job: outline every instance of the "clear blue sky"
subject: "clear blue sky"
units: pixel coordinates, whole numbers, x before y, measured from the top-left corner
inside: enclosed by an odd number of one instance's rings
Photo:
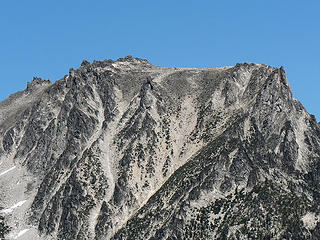
[[[68,73],[69,68],[78,68],[83,59],[91,60],[115,59],[129,55],[145,58],[155,65],[185,67],[213,67],[234,65],[238,62],[250,62],[263,63],[277,67],[284,66],[295,97],[301,101],[310,113],[315,114],[320,122],[320,75],[320,1],[271,0],[265,1],[248,0],[218,1],[138,1],[108,1],[58,0],[54,1],[32,0],[27,1],[15,0],[2,0],[0,4],[0,42],[1,56],[0,60],[1,80],[0,101],[12,93],[25,88],[27,81],[31,81],[34,75],[54,81]]]

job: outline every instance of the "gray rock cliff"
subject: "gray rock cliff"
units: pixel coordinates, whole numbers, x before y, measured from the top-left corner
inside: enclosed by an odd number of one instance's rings
[[[284,70],[260,64],[244,63],[222,68],[169,68],[154,66],[146,60],[128,56],[115,61],[111,60],[88,62],[84,60],[79,69],[70,69],[69,74],[54,83],[38,78],[29,83],[26,90],[12,95],[0,104],[0,213],[3,225],[11,228],[6,236],[10,239],[148,239],[320,239],[320,128],[314,116],[308,114],[300,102],[294,99]]]

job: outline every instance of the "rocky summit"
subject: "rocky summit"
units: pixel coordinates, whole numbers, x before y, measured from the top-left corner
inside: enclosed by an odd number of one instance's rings
[[[293,97],[284,69],[253,63],[241,63],[231,67],[215,68],[176,68],[154,66],[146,60],[129,56],[121,59],[89,62],[84,61],[77,70],[70,69],[69,74],[54,83],[35,77],[24,91],[15,93],[0,104],[0,236],[6,239],[48,240],[169,239],[320,239],[320,127],[313,115],[308,114],[300,102]]]

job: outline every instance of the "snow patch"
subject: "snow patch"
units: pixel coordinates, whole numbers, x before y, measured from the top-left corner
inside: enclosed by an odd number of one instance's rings
[[[5,213],[6,214],[11,213],[14,209],[22,206],[27,200],[22,200],[24,201],[21,201],[17,203],[11,207],[10,208],[1,210],[1,213]]]
[[[18,233],[16,237],[13,238],[16,239],[17,239],[29,231],[31,229],[25,229],[23,230],[22,230]]]
[[[17,167],[15,166],[11,167],[10,169],[3,171],[5,172],[0,173],[0,177],[1,176],[15,169]]]

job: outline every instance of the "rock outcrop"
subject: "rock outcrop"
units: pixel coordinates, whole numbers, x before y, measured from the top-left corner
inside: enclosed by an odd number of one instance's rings
[[[260,64],[242,63],[232,67],[202,69],[190,68],[169,68],[154,66],[145,60],[129,56],[115,61],[111,60],[88,62],[84,60],[79,69],[70,69],[69,74],[54,83],[35,78],[25,90],[0,103],[0,164],[1,212],[11,229],[8,237],[22,236],[26,239],[251,239],[318,239],[320,235],[320,128],[315,118],[307,113],[300,102],[294,99],[284,70]]]
[[[25,90],[30,91],[31,91],[36,87],[40,85],[40,86],[42,85],[46,85],[51,84],[51,81],[49,80],[43,80],[43,79],[38,77],[34,77],[32,81],[27,83],[27,89]]]

